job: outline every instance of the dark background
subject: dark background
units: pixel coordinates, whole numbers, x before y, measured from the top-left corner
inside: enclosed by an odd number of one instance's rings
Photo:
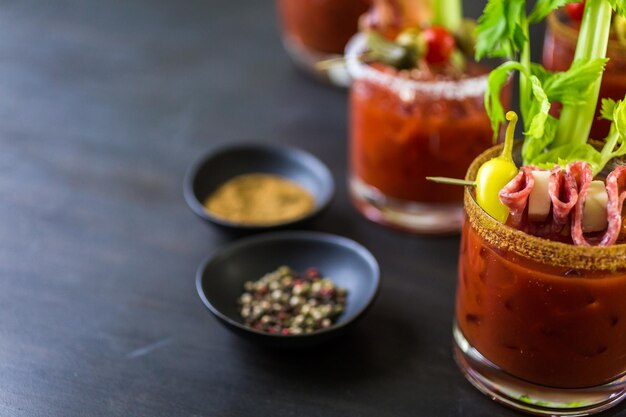
[[[93,0],[5,1],[0,4],[0,416],[18,416],[510,416],[517,415],[482,396],[464,380],[451,358],[451,335],[458,237],[428,238],[394,232],[365,221],[353,210],[346,199],[346,93],[320,85],[295,71],[281,47],[272,2],[255,0],[189,1]],[[201,223],[183,203],[181,184],[186,167],[213,143],[258,140],[296,145],[314,153],[330,166],[338,185],[337,199],[315,229],[348,236],[367,246],[379,260],[384,277],[379,301],[351,335],[313,350],[288,352],[262,350],[235,337],[208,315],[195,292],[194,273],[201,260],[233,239]],[[475,16],[482,3],[465,6]],[[606,415],[619,416],[622,406]]]

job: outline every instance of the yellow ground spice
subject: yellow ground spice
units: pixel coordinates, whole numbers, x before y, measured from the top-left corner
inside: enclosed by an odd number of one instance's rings
[[[236,176],[223,184],[205,200],[204,205],[206,210],[211,214],[222,219],[235,223],[251,225],[270,225],[300,218],[313,210],[315,202],[314,197],[303,187],[292,181],[276,175],[259,173],[254,173]]]

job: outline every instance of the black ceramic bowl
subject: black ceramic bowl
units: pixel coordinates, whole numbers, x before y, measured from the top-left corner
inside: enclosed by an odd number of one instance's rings
[[[183,187],[185,200],[195,214],[207,221],[228,228],[243,231],[255,231],[289,227],[310,220],[322,212],[330,203],[334,193],[334,183],[332,175],[326,166],[318,159],[305,151],[285,146],[255,143],[244,143],[219,146],[211,150],[190,167],[185,178]],[[265,173],[278,175],[290,179],[307,189],[315,198],[315,206],[311,212],[300,218],[270,225],[244,225],[227,221],[211,214],[204,209],[203,203],[210,194],[226,181],[236,176],[250,173]]]
[[[199,267],[196,278],[196,286],[200,297],[207,308],[225,325],[238,334],[263,344],[284,347],[299,347],[320,343],[345,331],[355,320],[363,315],[373,302],[378,292],[380,280],[378,264],[372,254],[365,248],[352,240],[339,236],[314,232],[286,231],[288,232],[274,232],[243,239],[214,256],[210,257]],[[347,289],[346,309],[331,327],[308,334],[294,335],[276,335],[255,330],[245,326],[238,310],[237,299],[242,294],[244,282],[249,280],[256,281],[265,274],[274,270],[285,264],[296,271],[304,271],[310,267],[317,267],[323,276],[331,278],[336,285]]]

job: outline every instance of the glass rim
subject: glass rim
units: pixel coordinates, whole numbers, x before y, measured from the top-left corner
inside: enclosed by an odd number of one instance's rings
[[[464,194],[464,205],[467,218],[471,226],[479,235],[483,239],[496,248],[508,251],[541,264],[585,271],[611,271],[624,270],[626,266],[626,244],[617,244],[603,247],[593,246],[581,246],[553,241],[531,235],[501,223],[496,220],[484,211],[477,203],[470,187],[466,187]],[[484,152],[473,161],[467,172],[466,180],[474,181],[478,170],[483,163],[501,153],[503,145],[497,145]]]
[[[562,10],[558,10],[551,13],[547,16],[548,29],[564,37],[573,44],[575,48],[578,39],[579,31],[575,28],[559,19],[565,14]],[[626,59],[626,46],[621,44],[617,39],[609,39],[608,44],[607,54]]]
[[[365,33],[360,32],[354,35],[347,44],[345,52],[346,67],[352,79],[356,80],[365,78],[380,85],[391,89],[401,97],[406,97],[408,102],[417,93],[428,94],[449,99],[460,99],[483,96],[487,88],[489,73],[477,76],[456,80],[421,81],[402,78],[379,70],[361,61],[360,56],[366,49],[367,39]]]

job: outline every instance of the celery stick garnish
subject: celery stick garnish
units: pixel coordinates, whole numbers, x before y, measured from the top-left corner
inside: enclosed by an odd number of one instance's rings
[[[490,73],[485,99],[485,104],[496,138],[504,121],[505,110],[500,101],[500,93],[512,71],[520,72],[520,109],[522,113],[525,139],[522,152],[524,163],[545,166],[564,164],[576,160],[588,161],[595,173],[599,173],[610,159],[626,154],[626,105],[619,103],[609,103],[611,110],[603,114],[614,123],[611,133],[605,140],[604,148],[599,151],[587,142],[590,128],[594,118],[601,76],[607,61],[606,57],[612,10],[623,16],[626,9],[626,0],[587,0],[577,46],[576,55],[572,65],[566,72],[550,72],[538,64],[530,63],[530,49],[528,37],[528,25],[538,22],[554,10],[572,1],[570,0],[538,0],[530,14],[526,14],[526,0],[490,0],[478,22],[476,54],[478,59],[485,57],[503,57],[511,59]],[[559,120],[550,114],[551,105],[556,102],[562,103],[564,107]]]
[[[457,32],[461,26],[463,19],[462,0],[435,0],[433,3],[433,10],[432,25],[439,25],[444,27],[453,33]]]
[[[591,0],[586,2],[574,59],[574,63],[588,61],[593,59],[606,57],[609,35],[611,26],[612,8],[608,0]],[[580,104],[565,104],[561,114],[561,122],[554,143],[555,148],[561,145],[579,146],[587,142],[594,116],[602,77],[598,77],[584,95],[586,100]]]

